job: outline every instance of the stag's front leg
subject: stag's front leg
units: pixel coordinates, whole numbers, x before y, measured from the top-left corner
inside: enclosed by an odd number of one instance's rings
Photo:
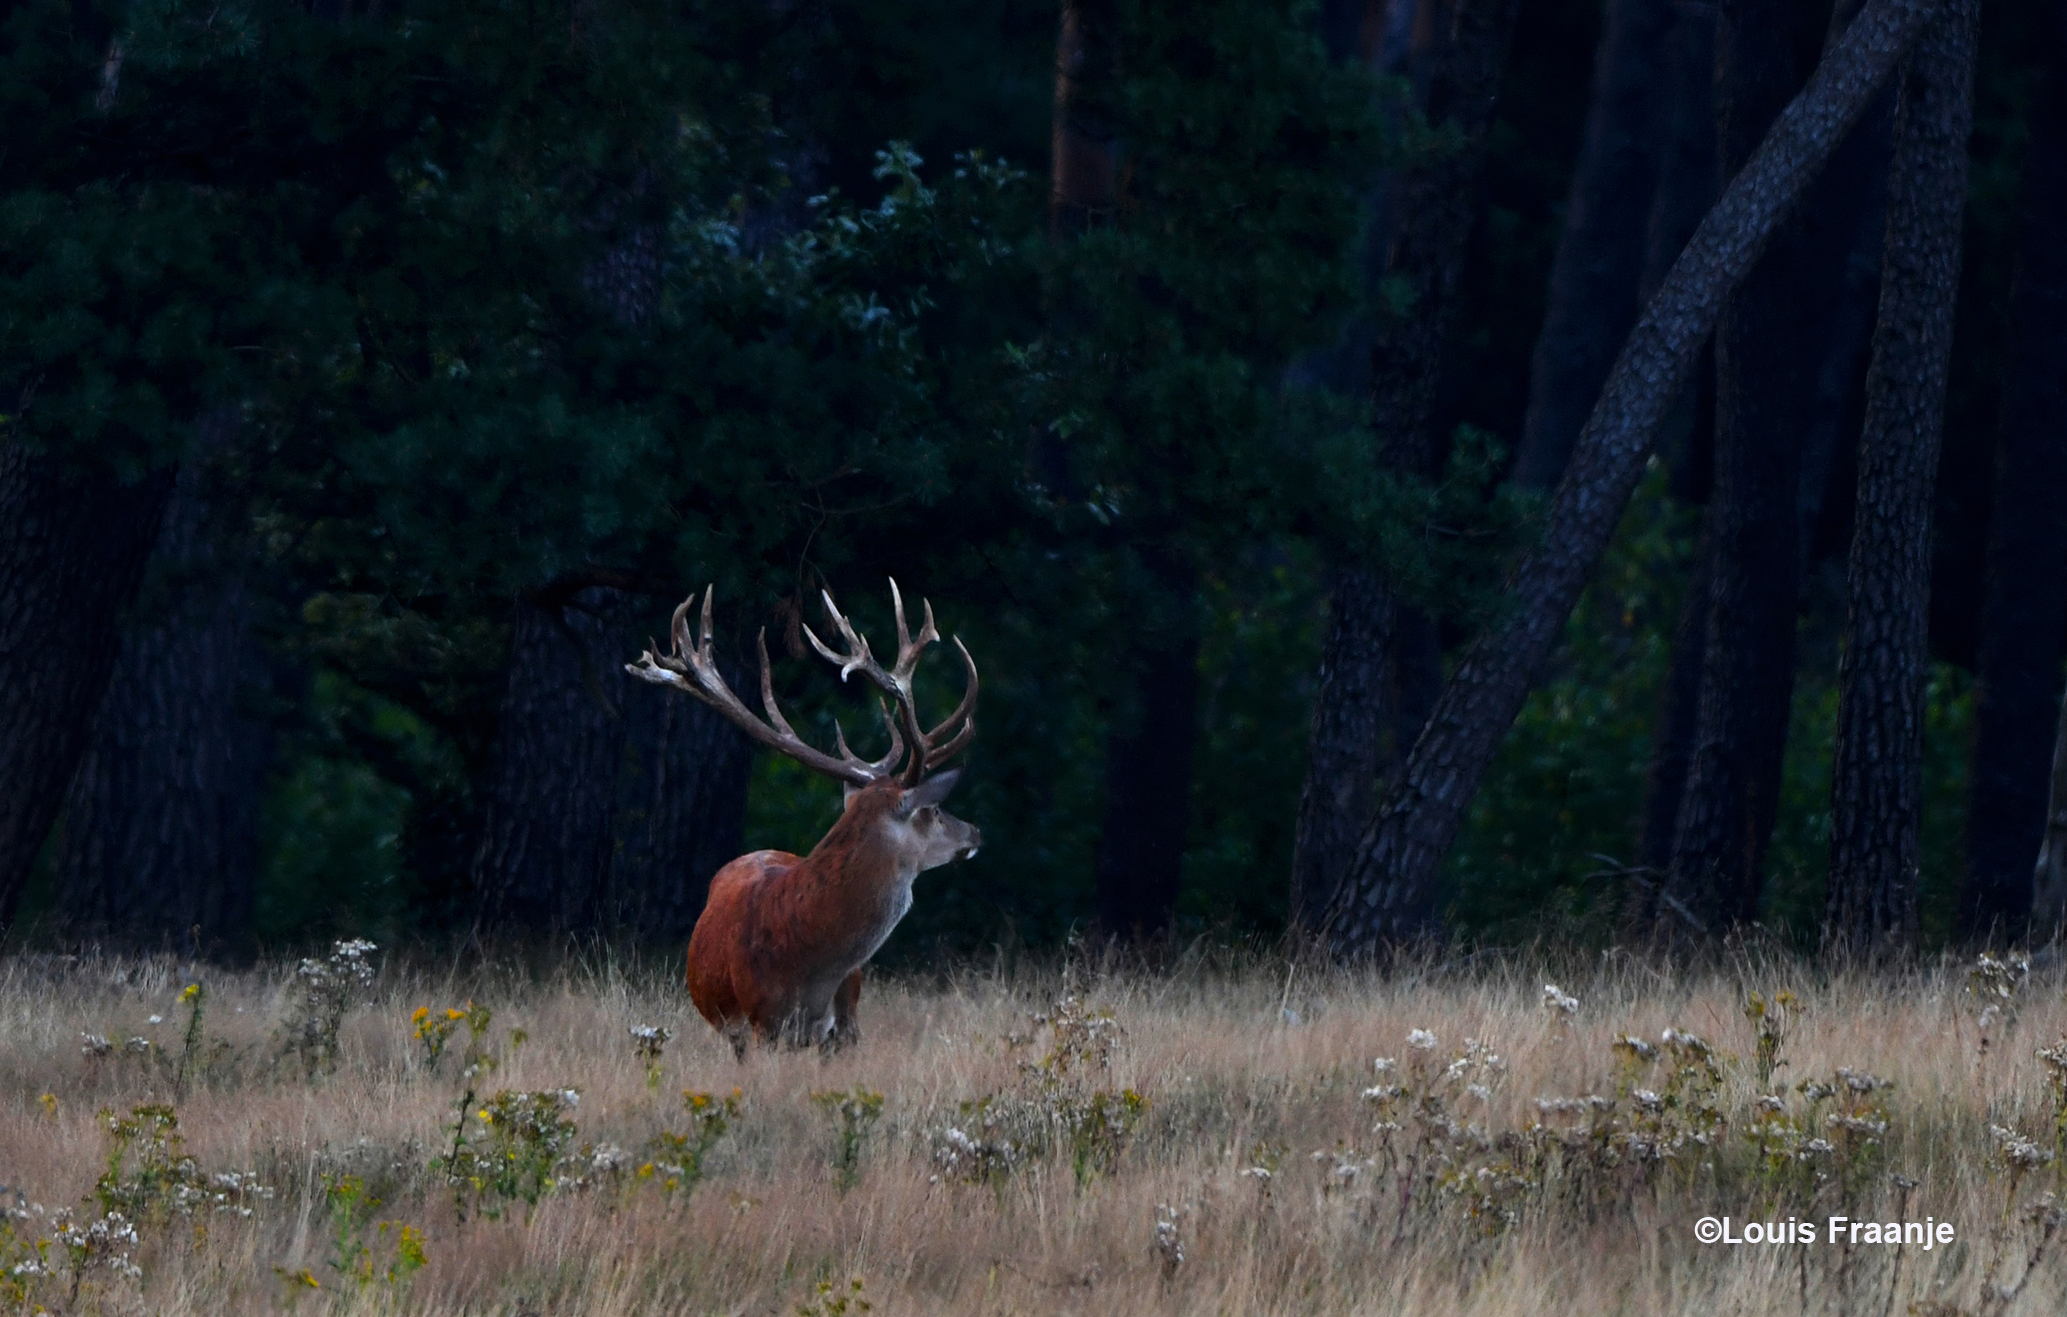
[[[841,984],[835,993],[833,1005],[834,1025],[823,1044],[824,1050],[829,1054],[860,1041],[861,1033],[858,1022],[857,1010],[863,975],[862,968],[856,968]]]

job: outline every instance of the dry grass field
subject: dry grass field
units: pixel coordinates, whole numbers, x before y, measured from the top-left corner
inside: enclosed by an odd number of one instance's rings
[[[377,952],[242,974],[159,962],[0,961],[0,1173],[10,1217],[0,1236],[0,1299],[28,1310],[128,1313],[818,1314],[1387,1313],[2057,1313],[2067,1301],[2055,1191],[2067,1055],[2040,1056],[2067,1032],[2058,976],[1949,964],[1899,977],[1825,976],[1780,957],[1682,977],[1616,958],[1546,972],[1524,961],[1365,975],[1192,953],[1152,976],[1082,965],[873,982],[862,1003],[864,1042],[839,1057],[760,1051],[738,1064],[661,967],[580,963],[531,977],[389,964]],[[1828,1242],[1829,1216],[1953,1226],[1952,1243]],[[1697,1220],[1810,1222],[1814,1244],[1700,1244]]]

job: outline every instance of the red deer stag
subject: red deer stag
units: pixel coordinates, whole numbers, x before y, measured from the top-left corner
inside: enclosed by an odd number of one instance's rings
[[[878,664],[863,637],[824,594],[824,603],[848,650],[838,654],[805,627],[811,645],[846,677],[858,671],[894,703],[894,711],[877,701],[892,742],[887,754],[871,763],[852,753],[836,723],[837,758],[802,741],[774,699],[764,629],[758,639],[764,720],[750,712],[723,680],[712,658],[712,589],[702,597],[700,640],[692,647],[688,625],[694,594],[676,609],[671,626],[672,654],[661,656],[651,647],[627,671],[647,681],[680,690],[708,704],[756,740],[846,784],[843,815],[806,857],[768,849],[741,856],[717,871],[688,948],[687,984],[695,1006],[744,1059],[749,1031],[763,1040],[835,1049],[859,1039],[856,1011],[864,966],[909,909],[916,874],[977,853],[979,830],[939,807],[959,778],[959,769],[926,776],[964,750],[973,737],[979,675],[960,639],[954,642],[968,674],[961,705],[931,731],[920,730],[912,678],[923,648],[939,640],[929,603],[917,638],[909,635],[900,593],[892,580],[899,655],[889,672]]]

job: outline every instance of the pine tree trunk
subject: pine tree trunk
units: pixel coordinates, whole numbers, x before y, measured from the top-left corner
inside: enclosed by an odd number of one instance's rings
[[[1980,646],[1973,757],[1968,786],[1961,922],[1969,937],[2020,937],[2033,893],[2029,876],[2047,826],[2047,777],[2053,752],[2052,715],[2061,703],[2062,634],[2067,628],[2067,17],[2055,22],[2046,86],[2032,114],[2033,137],[2025,163],[2022,232],[2011,294]]]
[[[1867,362],[1877,305],[1886,224],[1885,199],[1894,103],[1893,88],[1882,90],[1812,189],[1800,219],[1802,256],[1797,298],[1803,319],[1811,323],[1805,339],[1798,493],[1798,542],[1805,568],[1816,557],[1816,537],[1843,466],[1837,461],[1860,423],[1854,407]],[[1860,0],[1838,0],[1832,11],[1825,46],[1838,39],[1859,8]]]
[[[1846,398],[1865,345],[1872,279],[1854,272],[1855,249],[1877,250],[1876,236],[1861,232],[1879,207],[1876,149],[1884,143],[1884,118],[1871,112],[1837,151],[1798,220],[1789,226],[1723,313],[1716,339],[1715,479],[1704,532],[1708,619],[1701,642],[1702,682],[1665,884],[1697,922],[1715,933],[1756,919],[1765,857],[1776,816],[1793,687],[1795,633],[1806,532],[1820,510]],[[1747,0],[1718,9],[1717,156],[1733,173],[1794,88],[1792,63],[1772,34],[1783,28],[1791,7],[1785,0]],[[1840,39],[1854,6],[1835,5],[1829,40]],[[1657,932],[1684,935],[1687,922],[1675,909]]]
[[[1776,440],[1800,451],[1796,496],[1796,550],[1804,565],[1825,503],[1834,458],[1870,336],[1884,222],[1881,206],[1891,98],[1884,91],[1814,185],[1790,236],[1770,252],[1751,285],[1767,280],[1767,266],[1778,272],[1780,336],[1794,340],[1784,353],[1803,364],[1792,405],[1784,407],[1790,429]],[[1713,528],[1704,526],[1702,549],[1675,636],[1668,683],[1647,781],[1635,887],[1624,930],[1634,938],[1648,937],[1661,916],[1677,936],[1692,932],[1690,895],[1682,890],[1677,908],[1657,902],[1654,884],[1668,870],[1701,716],[1701,674],[1709,653]],[[1675,452],[1675,493],[1699,489],[1695,501],[1706,502],[1712,492],[1714,432],[1688,429],[1701,412],[1676,406],[1659,442]],[[1837,41],[1856,13],[1857,3],[1839,3],[1832,12],[1828,42]],[[1764,724],[1775,744],[1783,740],[1785,713],[1767,709]],[[1753,794],[1776,799],[1777,781]],[[1714,391],[1712,358],[1703,381]],[[1768,772],[1778,774],[1778,760],[1767,758]],[[1777,489],[1771,516],[1781,516]],[[1706,160],[1713,168],[1716,133]],[[1716,416],[1712,396],[1704,415]]]
[[[1330,939],[1338,955],[1370,955],[1389,942],[1420,936],[1434,927],[1439,869],[1476,788],[1555,643],[1642,472],[1660,421],[1688,378],[1700,346],[1718,321],[1722,301],[1750,271],[1774,232],[1931,17],[1942,0],[1871,0],[1701,225],[1626,342],[1551,502],[1538,545],[1517,565],[1500,620],[1469,646],[1364,838],[1330,916]]]
[[[2033,943],[2050,943],[2067,931],[2067,701],[2063,701],[2056,728],[2042,841],[2034,870],[2027,935]]]
[[[1130,677],[1130,706],[1117,710],[1106,740],[1105,801],[1095,874],[1098,922],[1107,934],[1130,940],[1153,938],[1170,928],[1181,888],[1183,851],[1188,828],[1197,714],[1199,638],[1195,573],[1182,564],[1156,563],[1158,606],[1140,622]]]
[[[200,467],[188,466],[169,502],[138,601],[119,641],[121,681],[110,684],[97,716],[92,740],[72,783],[58,864],[60,913],[67,937],[135,950],[171,949],[189,957],[234,954],[246,949],[258,861],[258,813],[271,751],[271,731],[252,708],[254,689],[266,680],[265,661],[250,632],[251,604],[242,563],[211,545],[206,506],[193,487]]]
[[[1309,730],[1308,759],[1295,832],[1289,915],[1293,928],[1309,933],[1318,931],[1362,827],[1374,805],[1380,772],[1390,747],[1393,704],[1387,682],[1392,599],[1374,571],[1363,568],[1338,568],[1333,574],[1328,625]]]
[[[1674,25],[1668,43],[1670,94],[1661,98],[1668,123],[1646,235],[1640,299],[1645,304],[1654,296],[1720,190],[1713,103],[1715,18],[1712,9],[1675,6]],[[1637,843],[1621,917],[1626,937],[1645,939],[1660,911],[1661,882],[1670,862],[1672,840],[1690,759],[1697,716],[1708,616],[1708,549],[1704,532],[1676,624],[1646,772]],[[1669,467],[1671,495],[1682,503],[1705,506],[1710,496],[1713,472],[1713,354],[1704,348],[1694,372],[1662,419],[1656,446]]]
[[[1693,750],[1693,738],[1698,715],[1709,608],[1709,551],[1705,535],[1694,563],[1672,641],[1666,681],[1647,771],[1635,864],[1639,886],[1624,917],[1625,929],[1633,938],[1645,938],[1659,912],[1657,892],[1670,863],[1671,849]]]
[[[1375,459],[1396,470],[1432,477],[1439,463],[1430,418],[1475,206],[1484,134],[1490,123],[1513,26],[1516,0],[1460,0],[1446,40],[1427,52],[1426,115],[1456,135],[1459,145],[1396,180],[1385,241],[1371,252],[1386,282],[1410,310],[1369,328],[1368,371],[1355,373],[1370,389]],[[1398,754],[1412,744],[1440,685],[1440,643],[1434,619],[1397,601],[1373,567],[1353,561],[1338,565],[1308,745],[1308,761],[1294,846],[1292,915],[1296,927],[1313,934],[1370,815],[1390,721]],[[1372,744],[1354,741],[1375,728],[1381,738]]]
[[[1515,461],[1514,480],[1530,488],[1553,488],[1639,307],[1638,294],[1673,89],[1668,82],[1667,39],[1674,24],[1671,0],[1608,0],[1594,69],[1592,99],[1551,275],[1545,317],[1532,356],[1528,407]]]
[[[626,750],[624,657],[635,652],[631,597],[616,589],[590,586],[563,597],[521,598],[517,604],[508,679],[498,721],[497,759],[473,875],[486,928],[549,935],[590,928],[606,915],[613,855],[619,772]]]
[[[643,941],[679,941],[693,929],[714,872],[743,851],[743,831],[752,743],[730,723],[698,701],[634,680],[623,688],[626,751],[615,818],[618,839],[610,886],[615,908],[611,922],[635,930]],[[729,663],[721,660],[727,681],[737,690],[747,689]]]
[[[1715,338],[1716,399],[1713,488],[1705,522],[1708,605],[1699,702],[1665,887],[1701,925],[1715,933],[1754,918],[1777,795],[1791,696],[1800,563],[1798,543],[1799,455],[1806,381],[1802,363],[1807,343],[1798,283],[1808,271],[1798,226],[1789,226],[1725,305]],[[1775,40],[1793,9],[1788,0],[1726,0],[1717,7],[1717,155],[1726,176],[1739,170],[1797,89],[1798,78],[1787,42]],[[1678,931],[1670,920],[1659,931]]]
[[[1120,15],[1116,0],[1063,0],[1057,46],[1056,85],[1052,116],[1050,219],[1052,239],[1060,241],[1077,234],[1111,213],[1116,205],[1119,114]]]
[[[84,751],[116,659],[119,618],[136,591],[174,479],[171,470],[154,472],[126,486],[103,474],[75,472],[12,441],[0,440],[0,692],[0,870],[0,930],[12,925],[17,903]]]
[[[1915,936],[1932,510],[1959,268],[1979,0],[1950,0],[1905,64],[1896,111],[1881,300],[1867,385],[1867,412],[1861,444],[1832,792],[1832,845],[1825,944],[1881,954],[1910,950]]]

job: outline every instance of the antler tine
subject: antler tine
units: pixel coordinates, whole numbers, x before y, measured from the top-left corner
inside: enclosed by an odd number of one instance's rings
[[[782,713],[773,692],[771,666],[765,642],[765,626],[757,634],[757,648],[760,665],[760,686],[763,706],[770,724],[789,737],[796,738],[796,734]]]
[[[685,619],[697,600],[694,591],[673,611],[669,628],[670,640],[674,656],[680,656],[691,648],[687,643],[689,634]],[[713,587],[707,586],[704,598],[704,613],[707,633]]]
[[[889,751],[881,758],[874,761],[864,761],[847,746],[841,724],[835,719],[836,742],[843,760],[868,770],[878,777],[886,775],[904,752],[905,742],[887,708],[879,699],[878,707],[891,741]]]
[[[916,640],[909,635],[901,592],[894,578],[890,578],[899,648],[898,657],[892,674],[908,684],[916,668],[918,657],[926,646],[940,640],[929,601],[922,598],[924,621]]]
[[[908,642],[902,618],[901,594],[895,591],[893,582],[893,601],[899,614],[900,652],[896,669],[887,671],[875,660],[865,638],[838,609],[828,589],[821,594],[829,615],[850,647],[847,654],[834,652],[805,625],[805,636],[822,657],[840,666],[843,681],[857,669],[896,704],[906,744],[912,751],[903,774],[906,786],[915,785],[924,768],[924,735],[917,717],[912,681],[919,651],[937,637],[928,606],[927,622],[916,642]]]
[[[859,634],[846,617],[839,612],[828,590],[821,590],[822,598],[828,613],[853,651],[846,655],[838,654],[825,645],[806,624],[801,627],[808,640],[821,656],[840,666],[842,682],[854,671],[860,669],[872,676],[881,672],[864,637]]]
[[[959,730],[944,746],[928,746],[925,756],[926,771],[930,771],[948,762],[965,750],[974,737],[976,726],[973,717],[963,722]]]
[[[693,594],[674,611],[670,630],[675,653],[665,656],[657,654],[658,645],[650,645],[637,661],[625,667],[630,674],[651,683],[673,687],[710,706],[750,737],[820,772],[857,785],[865,785],[887,774],[888,764],[878,767],[853,758],[834,758],[803,741],[784,718],[774,698],[764,628],[757,641],[760,656],[763,703],[770,718],[765,722],[753,714],[735,695],[718,670],[712,653],[712,613],[714,588],[707,588],[703,600],[700,643],[689,645],[687,616],[696,598]]]
[[[945,754],[934,749],[940,737],[947,733],[959,723],[965,723],[970,717],[976,704],[980,685],[979,677],[972,656],[957,635],[953,641],[963,660],[968,679],[964,694],[957,708],[925,735],[929,761],[945,759]],[[957,740],[966,743],[958,734]]]

